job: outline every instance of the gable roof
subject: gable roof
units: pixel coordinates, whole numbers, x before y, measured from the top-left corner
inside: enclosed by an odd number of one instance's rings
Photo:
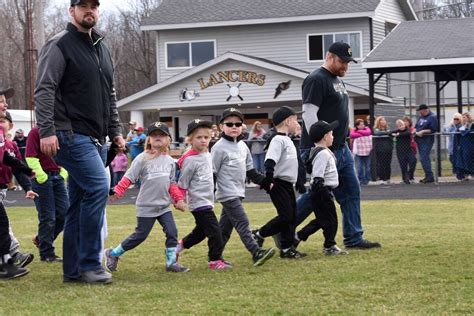
[[[363,68],[381,68],[411,66],[425,66],[474,63],[474,22],[474,18],[451,19],[420,21],[411,21],[403,22],[396,27],[378,46],[369,53],[362,63]]]
[[[228,60],[234,60],[253,65],[266,69],[287,74],[302,79],[306,78],[309,72],[292,67],[262,58],[231,52],[226,52],[226,53],[198,66],[192,68],[156,84],[118,101],[116,106],[119,108],[130,104],[140,99],[156,92],[209,68]],[[346,83],[347,91],[360,95],[368,96],[369,94],[368,90]],[[377,94],[374,96],[383,102],[392,102],[392,98]]]
[[[372,17],[381,0],[334,0],[330,1],[324,0],[164,0],[142,25],[141,30],[157,30],[190,28],[235,25],[243,25],[315,20],[325,20],[339,18],[364,17]]]

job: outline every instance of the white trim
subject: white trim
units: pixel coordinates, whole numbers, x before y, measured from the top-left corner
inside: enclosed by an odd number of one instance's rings
[[[293,69],[245,56],[230,52],[224,54],[219,56],[214,59],[188,70],[178,74],[172,77],[118,101],[117,106],[118,108],[125,107],[131,103],[160,90],[175,83],[185,79],[225,61],[231,59],[266,69],[282,73],[299,78],[304,80],[309,74],[307,71]],[[368,96],[369,94],[367,90],[346,83],[349,92],[361,95]],[[393,102],[390,97],[375,94],[376,99],[383,100],[387,102]],[[127,108],[123,110],[128,110]]]
[[[368,69],[375,68],[382,68],[401,67],[424,66],[445,65],[468,64],[474,64],[474,57],[463,57],[459,58],[451,58],[429,59],[407,60],[391,61],[362,62],[362,68]]]
[[[142,26],[139,28],[143,31],[165,30],[182,29],[190,29],[212,27],[230,26],[249,25],[278,23],[299,22],[306,21],[327,20],[340,19],[364,17],[374,17],[374,11],[367,11],[369,12],[345,13],[339,14],[317,15],[308,16],[288,17],[261,19],[236,20],[234,21],[217,21],[194,23],[171,24],[155,25],[148,25]]]
[[[312,33],[306,34],[306,47],[307,63],[321,63],[325,61],[325,56],[323,51],[323,59],[319,60],[310,60],[309,43],[309,37],[312,36],[322,36],[322,41],[323,47],[324,49],[324,35],[333,35],[333,42],[334,40],[334,35],[339,34],[344,34],[359,33],[360,37],[359,39],[360,43],[360,53],[359,51],[360,57],[356,58],[353,58],[359,61],[362,59],[363,53],[363,33],[362,29],[357,31],[345,31],[339,32],[317,33]]]
[[[194,67],[196,67],[191,64],[193,64],[192,55],[192,45],[193,43],[204,42],[213,42],[213,46],[214,50],[213,59],[216,58],[217,52],[217,40],[215,39],[210,39],[206,40],[201,40],[179,41],[172,41],[166,42],[164,43],[165,59],[165,69],[168,70],[183,70],[190,69]],[[190,66],[178,67],[169,67],[168,64],[168,49],[167,51],[168,44],[189,44],[189,58]]]

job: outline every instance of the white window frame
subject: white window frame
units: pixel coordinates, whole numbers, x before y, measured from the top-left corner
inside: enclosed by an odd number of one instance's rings
[[[319,63],[324,62],[325,58],[324,53],[323,51],[323,59],[319,60],[310,60],[309,41],[310,36],[322,36],[323,38],[323,45],[324,43],[324,35],[334,35],[332,36],[339,34],[345,34],[358,33],[360,36],[360,54],[358,54],[362,57],[357,58],[353,58],[359,61],[362,59],[363,53],[363,32],[361,31],[345,31],[341,32],[335,32],[319,33],[315,33],[307,34],[306,39],[306,46],[307,62],[310,63]]]
[[[209,39],[207,40],[203,40],[181,41],[177,41],[165,42],[165,69],[168,70],[172,70],[189,69],[193,68],[192,63],[193,65],[192,58],[192,43],[207,42],[213,42],[214,46],[214,54],[213,58],[216,58],[217,52],[217,50],[216,39]],[[189,44],[189,56],[190,66],[184,67],[169,67],[168,62],[168,45],[170,44]]]

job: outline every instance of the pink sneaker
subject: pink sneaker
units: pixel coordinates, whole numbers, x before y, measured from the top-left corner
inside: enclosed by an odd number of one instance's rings
[[[232,269],[232,266],[228,263],[222,260],[218,260],[214,261],[211,261],[209,262],[209,266],[210,270],[225,270]]]

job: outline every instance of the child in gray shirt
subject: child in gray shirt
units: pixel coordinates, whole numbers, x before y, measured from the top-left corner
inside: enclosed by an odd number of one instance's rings
[[[177,252],[180,253],[183,249],[188,249],[201,242],[207,237],[209,250],[208,254],[209,258],[208,266],[212,270],[222,270],[231,269],[233,266],[222,258],[223,247],[222,234],[215,214],[213,210],[214,202],[214,186],[211,155],[208,150],[211,134],[212,123],[197,119],[192,121],[188,125],[187,134],[191,147],[178,161],[178,165],[180,169],[180,175],[178,183],[179,187],[187,193],[188,203],[191,214],[194,216],[196,225],[192,232],[178,242]]]
[[[309,133],[309,139],[317,146],[312,148],[306,165],[308,173],[311,173],[311,198],[312,204],[316,218],[309,223],[295,234],[295,245],[297,246],[300,241],[306,241],[309,236],[322,229],[325,240],[323,252],[326,255],[345,255],[349,253],[336,246],[335,238],[338,226],[336,209],[332,192],[339,184],[335,157],[328,147],[332,145],[334,137],[332,132],[338,125],[338,121],[335,121],[330,124],[321,120],[311,126]]]
[[[110,271],[116,271],[119,258],[123,253],[136,247],[147,238],[156,220],[160,223],[166,235],[166,271],[173,272],[186,272],[190,270],[178,263],[176,252],[178,231],[170,207],[174,201],[176,208],[182,211],[186,209],[184,198],[175,181],[175,162],[168,154],[171,138],[168,127],[163,123],[155,121],[148,129],[148,135],[145,146],[146,150],[134,159],[130,168],[114,189],[114,194],[110,199],[114,201],[122,197],[130,185],[140,179],[141,187],[136,202],[137,226],[134,233],[125,239],[121,244],[114,248],[105,249],[106,265]]]
[[[242,136],[243,114],[235,108],[225,109],[223,113],[220,126],[223,132],[221,138],[212,148],[211,153],[216,183],[216,198],[223,206],[219,223],[222,233],[224,247],[229,239],[234,228],[236,229],[244,245],[251,254],[255,266],[259,266],[263,264],[275,254],[273,248],[266,249],[262,249],[253,238],[250,228],[248,217],[242,205],[242,200],[245,196],[245,182],[246,176],[254,182],[258,184],[263,180],[263,175],[259,174],[254,168],[250,151],[248,147],[242,140]]]

